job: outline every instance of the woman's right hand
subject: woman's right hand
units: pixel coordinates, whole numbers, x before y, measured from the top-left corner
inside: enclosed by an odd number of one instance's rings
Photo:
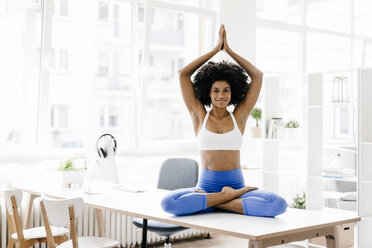
[[[221,24],[219,32],[219,37],[216,48],[219,51],[224,49],[224,41],[225,33],[225,29],[223,24]]]

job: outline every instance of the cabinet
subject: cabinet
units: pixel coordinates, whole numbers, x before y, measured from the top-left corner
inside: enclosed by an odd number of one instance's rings
[[[372,69],[360,69],[359,72],[358,89],[359,93],[358,106],[358,168],[358,214],[362,217],[362,221],[358,225],[358,247],[363,248],[371,247],[372,242],[372,237],[370,233],[372,226],[372,199],[371,195],[372,189],[372,113],[371,109],[372,105]]]

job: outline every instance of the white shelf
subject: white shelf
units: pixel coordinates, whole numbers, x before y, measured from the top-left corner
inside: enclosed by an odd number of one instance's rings
[[[358,179],[357,176],[343,177],[336,177],[326,176],[322,176],[323,179],[326,180],[338,181],[349,182],[354,182],[356,183]]]
[[[372,184],[372,180],[360,180],[360,184]]]

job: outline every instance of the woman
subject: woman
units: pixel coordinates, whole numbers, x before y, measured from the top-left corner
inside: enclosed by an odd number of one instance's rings
[[[263,73],[249,62],[231,50],[227,42],[225,28],[221,25],[219,33],[219,40],[217,45],[214,49],[198,58],[183,68],[179,73],[180,84],[183,98],[190,113],[201,154],[201,159],[203,167],[197,188],[174,190],[161,201],[164,211],[177,215],[184,215],[199,212],[208,212],[216,208],[222,209],[248,215],[273,217],[286,211],[287,205],[286,201],[276,194],[245,185],[240,164],[240,149],[247,119],[259,96],[262,83]],[[204,65],[208,60],[223,49],[241,66],[225,62],[218,63],[210,62]],[[201,66],[192,83],[190,76]],[[227,106],[231,104],[235,106],[233,113],[227,110]],[[211,106],[211,110],[207,112],[205,106]],[[251,84],[247,83],[248,75],[251,79]]]

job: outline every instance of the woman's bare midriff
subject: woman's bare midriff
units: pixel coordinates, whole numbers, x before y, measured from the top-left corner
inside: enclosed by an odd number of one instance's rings
[[[204,150],[200,151],[201,156],[201,160],[203,168],[214,171],[225,171],[240,168],[240,151],[238,150]]]

